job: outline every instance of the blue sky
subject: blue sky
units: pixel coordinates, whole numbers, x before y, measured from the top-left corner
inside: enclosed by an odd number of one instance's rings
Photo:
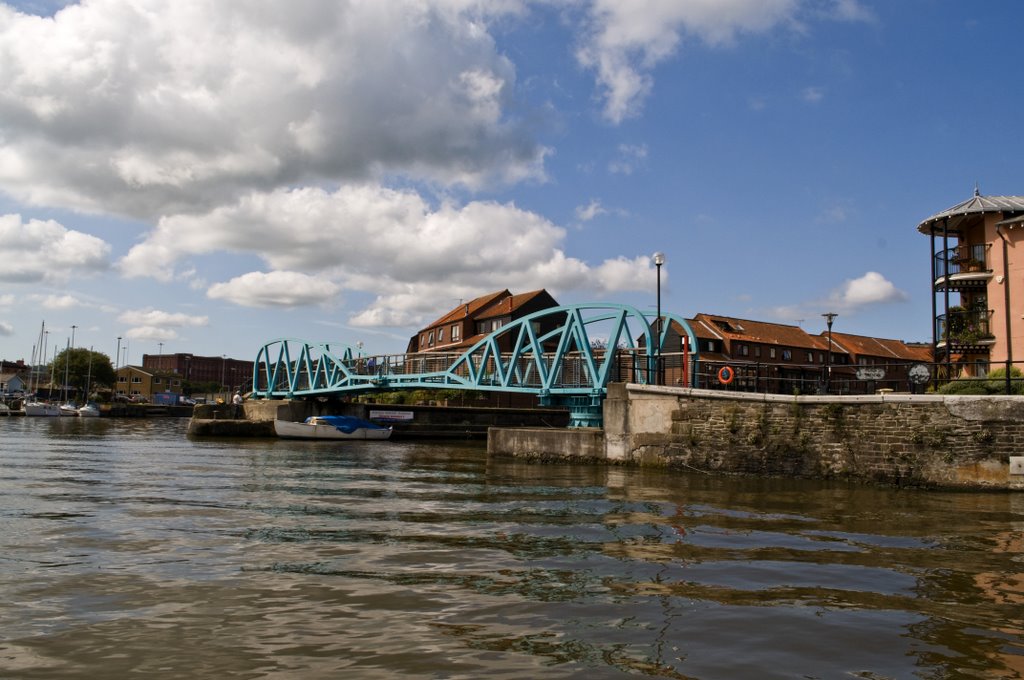
[[[547,288],[563,303],[606,300],[653,308],[656,278],[650,254],[663,250],[662,308],[687,316],[703,312],[790,323],[819,333],[824,311],[839,312],[835,330],[909,340],[930,340],[929,243],[915,228],[921,220],[972,195],[1024,195],[1018,160],[1021,155],[1018,37],[1024,6],[1011,0],[966,3],[955,0],[492,0],[320,1],[263,4],[102,0],[72,4],[37,0],[0,6],[0,359],[29,359],[43,319],[50,331],[49,352],[69,339],[114,356],[118,336],[130,362],[163,351],[252,359],[263,343],[282,336],[363,344],[369,352],[400,352],[416,329],[462,301],[490,291]]]

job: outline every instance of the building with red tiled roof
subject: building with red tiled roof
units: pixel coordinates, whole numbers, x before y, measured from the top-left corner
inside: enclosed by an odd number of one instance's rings
[[[829,373],[829,391],[836,393],[871,393],[880,388],[906,392],[916,388],[909,379],[910,366],[932,363],[931,347],[896,340],[831,332],[832,347],[829,353],[829,334],[812,335],[798,326],[701,313],[688,321],[697,339],[700,364],[695,386],[713,388],[725,386],[719,378],[719,371],[728,365],[734,376],[728,384],[730,389],[783,393],[817,393],[824,387],[825,375]]]
[[[732,388],[781,393],[816,393],[824,376],[828,346],[827,339],[809,334],[798,326],[703,313],[699,313],[689,322],[698,340],[701,369],[697,376],[697,387],[719,387],[718,373],[723,366],[730,366],[735,376],[729,384]],[[833,342],[830,364],[835,367],[848,364],[850,360],[848,353]]]
[[[558,306],[554,298],[544,289],[514,295],[506,289],[483,295],[456,307],[416,333],[410,340],[407,347],[407,353],[437,352],[460,352],[474,344],[487,335],[500,328],[535,312]],[[561,323],[557,318],[547,318],[539,322],[546,327],[537,329],[543,333],[553,329]]]

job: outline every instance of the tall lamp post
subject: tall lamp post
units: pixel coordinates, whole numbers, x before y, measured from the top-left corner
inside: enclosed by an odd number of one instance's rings
[[[825,392],[828,395],[830,388],[831,365],[832,343],[832,327],[834,320],[838,315],[837,313],[829,312],[821,314],[826,319],[827,329],[827,341],[828,345],[826,355]]]
[[[661,371],[662,367],[661,346],[662,327],[661,310],[661,268],[665,261],[665,255],[661,252],[655,252],[653,256],[653,261],[655,265],[657,274],[656,321],[656,334],[654,351],[656,363],[656,377],[655,384],[663,384],[663,377]]]

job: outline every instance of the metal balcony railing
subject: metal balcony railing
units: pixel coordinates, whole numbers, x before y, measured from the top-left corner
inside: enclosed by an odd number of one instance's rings
[[[937,278],[963,273],[987,271],[991,269],[988,256],[990,248],[989,244],[979,244],[975,245],[963,244],[957,247],[945,250],[935,254],[935,269]]]
[[[961,310],[955,311],[951,309],[948,314],[939,315],[936,319],[936,338],[950,346],[972,346],[993,337],[990,330],[990,319],[993,314],[992,310]]]

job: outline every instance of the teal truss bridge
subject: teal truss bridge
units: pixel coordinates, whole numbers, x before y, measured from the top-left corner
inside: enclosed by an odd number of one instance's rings
[[[537,396],[540,405],[568,407],[573,426],[601,426],[602,405],[609,381],[689,386],[697,367],[696,339],[688,323],[677,315],[665,314],[660,318],[629,306],[610,303],[585,303],[544,309],[497,328],[471,346],[454,352],[432,351],[408,354],[370,355],[347,344],[280,338],[261,346],[253,370],[253,397],[266,399],[331,397],[408,389],[452,389],[528,393]]]

